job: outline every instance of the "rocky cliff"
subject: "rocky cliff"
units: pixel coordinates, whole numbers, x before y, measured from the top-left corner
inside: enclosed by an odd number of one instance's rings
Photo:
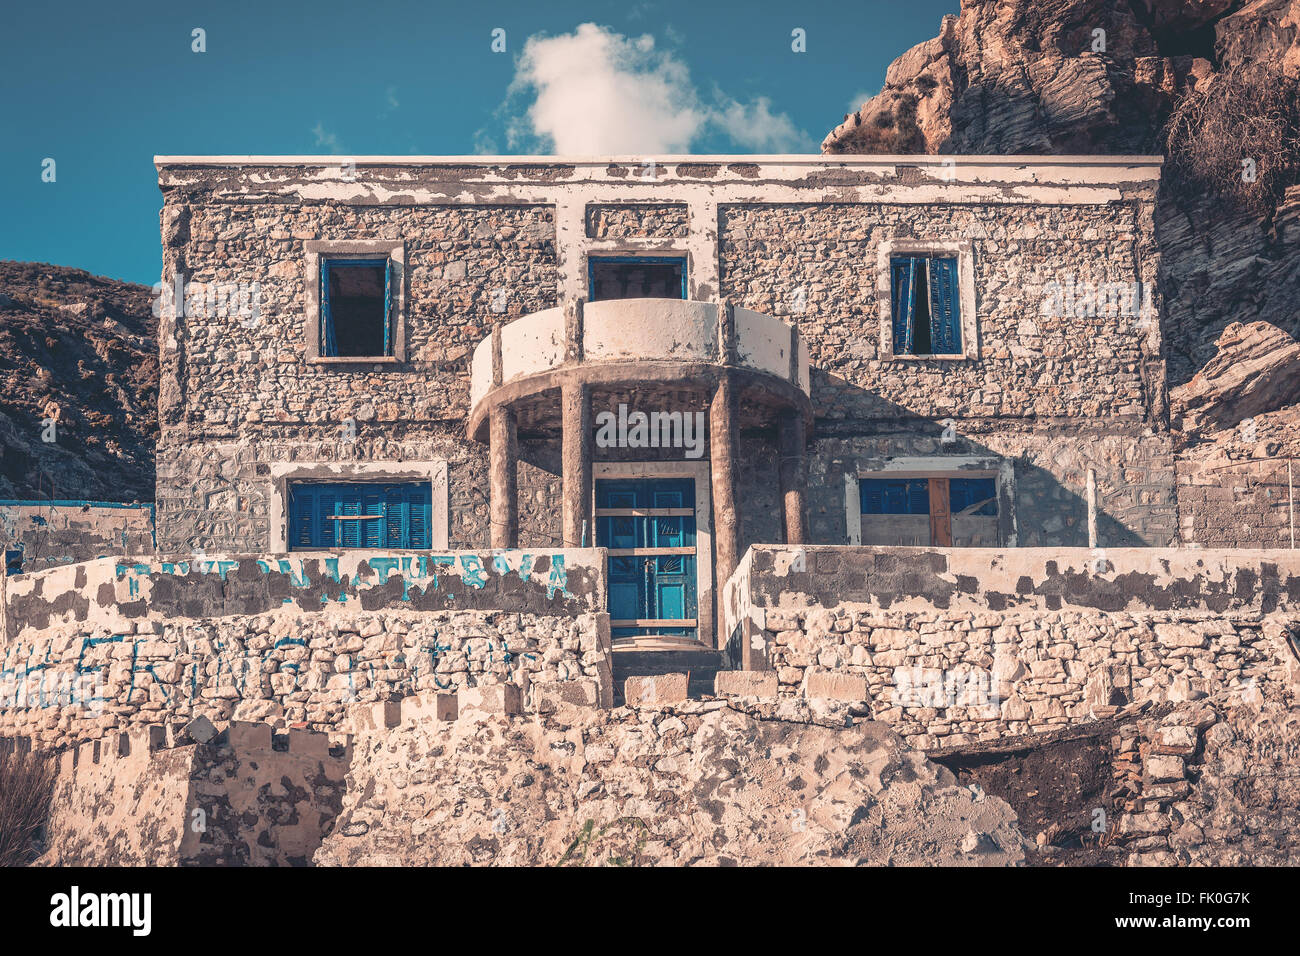
[[[823,152],[992,154],[1163,153],[1168,158],[1157,213],[1165,323],[1163,330],[1171,387],[1186,382],[1215,355],[1215,342],[1230,323],[1264,320],[1294,335],[1300,327],[1300,102],[1300,0],[964,0],[960,15],[944,17],[938,36],[909,49],[889,66],[882,90],[825,137]]]
[[[158,362],[149,288],[92,275],[84,271],[45,264],[0,261],[0,370],[4,383],[4,397],[0,404],[0,498],[135,500],[153,500]]]

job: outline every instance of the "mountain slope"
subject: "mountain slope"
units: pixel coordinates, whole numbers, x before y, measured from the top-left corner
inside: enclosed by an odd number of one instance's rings
[[[150,289],[96,276],[80,270],[39,263],[0,261],[0,379],[5,386],[0,408],[0,498],[60,498],[123,501],[153,500],[158,365]]]

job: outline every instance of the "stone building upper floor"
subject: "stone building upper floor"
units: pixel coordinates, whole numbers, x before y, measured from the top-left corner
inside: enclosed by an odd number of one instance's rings
[[[719,304],[789,326],[791,381],[807,390],[819,434],[849,434],[910,416],[961,421],[964,432],[1024,420],[1108,422],[1161,427],[1164,388],[1152,210],[1161,166],[1159,157],[700,157],[606,159],[500,158],[158,157],[164,259],[160,301],[162,439],[249,437],[274,425],[335,430],[345,421],[462,427],[471,414],[475,353],[496,331],[532,359],[526,328],[545,312],[560,322],[567,302],[668,297]],[[663,315],[647,305],[640,323],[654,328]]]

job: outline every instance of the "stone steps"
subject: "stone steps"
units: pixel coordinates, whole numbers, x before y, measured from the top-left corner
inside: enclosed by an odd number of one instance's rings
[[[613,653],[614,706],[622,706],[624,702],[624,684],[628,677],[678,673],[689,673],[688,695],[695,700],[714,693],[714,679],[721,666],[721,652],[713,649],[683,650],[641,650],[616,648]]]

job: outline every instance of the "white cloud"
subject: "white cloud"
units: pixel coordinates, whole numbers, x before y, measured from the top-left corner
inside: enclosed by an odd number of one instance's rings
[[[739,146],[758,151],[780,151],[812,146],[810,141],[784,113],[773,114],[766,97],[744,104],[716,90],[707,102],[693,85],[687,66],[669,52],[658,50],[651,35],[629,38],[592,23],[581,24],[572,34],[530,37],[526,42],[503,110],[507,115],[507,140],[511,148],[537,148],[563,155],[655,154],[687,153],[698,138],[720,130]],[[531,97],[531,103],[522,111],[515,104]]]
[[[863,90],[857,93],[848,101],[847,108],[847,113],[854,113],[866,102],[877,94]]]
[[[325,147],[330,153],[337,153],[341,151],[339,142],[336,134],[324,130],[323,123],[318,122],[315,127],[311,131],[315,137],[315,146]]]

